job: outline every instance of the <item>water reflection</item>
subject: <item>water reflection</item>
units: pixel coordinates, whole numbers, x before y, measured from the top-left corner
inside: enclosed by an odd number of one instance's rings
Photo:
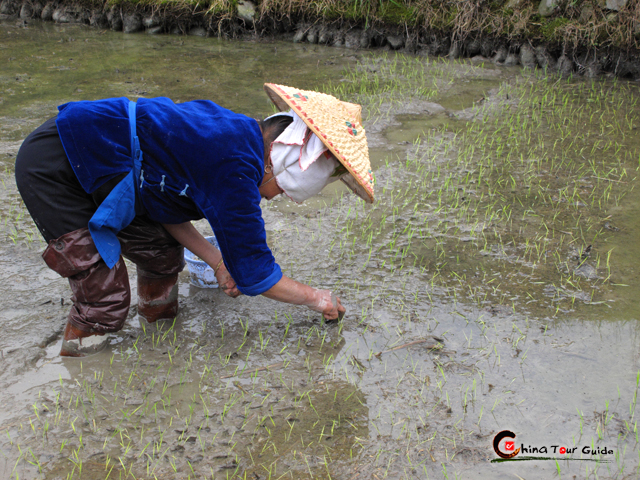
[[[56,105],[69,101],[124,96],[134,99],[138,97],[167,96],[177,101],[210,99],[223,106],[251,116],[265,115],[271,112],[270,102],[262,92],[262,85],[267,82],[311,88],[338,78],[341,70],[356,59],[341,50],[276,42],[271,43],[233,42],[213,38],[131,35],[79,26],[62,26],[36,22],[23,29],[5,21],[0,35],[0,64],[4,66],[0,75],[0,92],[2,115],[17,123],[30,122],[8,135],[2,132],[3,137],[18,140],[25,137],[32,126],[54,114]]]

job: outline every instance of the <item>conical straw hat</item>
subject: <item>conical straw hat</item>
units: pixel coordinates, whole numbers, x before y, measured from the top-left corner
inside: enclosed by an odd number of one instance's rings
[[[365,131],[362,126],[360,113],[362,109],[360,105],[340,101],[333,96],[313,91],[307,91],[281,85],[266,83],[264,88],[269,97],[280,111],[292,109],[320,139],[336,158],[349,172],[351,176],[344,176],[340,179],[355,193],[368,203],[372,203],[374,199],[374,183],[369,158],[368,148]]]

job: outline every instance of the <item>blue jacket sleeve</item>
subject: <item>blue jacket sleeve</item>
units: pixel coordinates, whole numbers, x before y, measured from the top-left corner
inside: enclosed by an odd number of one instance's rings
[[[220,174],[215,182],[216,195],[203,195],[201,191],[194,192],[197,204],[201,205],[204,214],[211,226],[218,241],[225,264],[241,293],[250,296],[260,295],[275,285],[283,276],[267,244],[265,227],[259,203],[261,198],[257,187],[255,167],[236,159],[228,169],[222,168],[217,172],[227,172]]]

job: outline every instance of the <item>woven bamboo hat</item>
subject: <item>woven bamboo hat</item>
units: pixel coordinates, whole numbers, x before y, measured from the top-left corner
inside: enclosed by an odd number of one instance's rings
[[[368,203],[372,203],[374,199],[374,183],[369,158],[368,148],[365,131],[361,122],[361,105],[343,102],[332,96],[318,92],[301,90],[281,85],[266,83],[264,89],[271,100],[280,111],[292,109],[318,137],[346,169],[350,175],[344,175],[340,178],[351,190]]]

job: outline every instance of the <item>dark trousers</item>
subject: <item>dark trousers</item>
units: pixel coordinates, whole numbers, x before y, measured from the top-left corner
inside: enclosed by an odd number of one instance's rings
[[[15,172],[18,189],[37,227],[49,245],[42,256],[49,267],[70,281],[74,304],[69,315],[69,322],[75,327],[87,332],[105,333],[120,330],[127,318],[130,302],[130,289],[127,271],[122,256],[113,268],[109,269],[100,256],[88,230],[88,222],[110,191],[125,175],[115,177],[90,194],[83,190],[69,162],[59,137],[54,118],[47,121],[26,138],[17,154]],[[123,255],[137,265],[139,290],[149,291],[150,283],[158,301],[168,298],[177,280],[177,275],[184,267],[183,248],[160,224],[151,220],[145,215],[137,215],[133,222],[118,234]],[[154,299],[145,298],[146,303],[154,303]]]

